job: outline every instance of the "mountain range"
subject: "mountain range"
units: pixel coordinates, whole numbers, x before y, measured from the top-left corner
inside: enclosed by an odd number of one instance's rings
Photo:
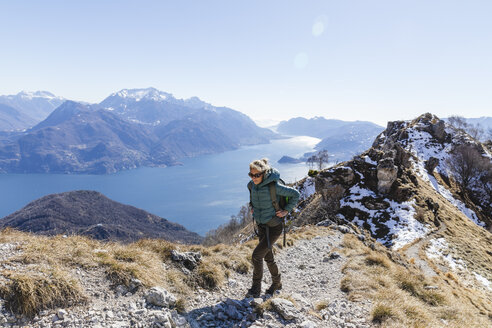
[[[144,166],[166,166],[178,164],[181,158],[214,153],[235,149],[241,146],[266,143],[277,135],[270,130],[260,128],[246,115],[225,107],[215,107],[196,98],[185,100],[177,100],[171,95],[152,88],[145,89],[123,90],[113,94],[99,104],[89,105],[66,101],[52,112],[47,118],[27,131],[7,134],[3,134],[0,139],[0,172],[31,173],[85,173],[104,174]]]

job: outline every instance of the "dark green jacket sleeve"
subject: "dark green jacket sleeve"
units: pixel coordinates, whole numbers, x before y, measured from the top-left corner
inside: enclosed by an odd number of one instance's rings
[[[288,197],[288,202],[285,207],[285,209],[289,212],[296,206],[299,200],[300,194],[296,189],[286,186],[277,183],[276,187],[276,191],[277,195]]]

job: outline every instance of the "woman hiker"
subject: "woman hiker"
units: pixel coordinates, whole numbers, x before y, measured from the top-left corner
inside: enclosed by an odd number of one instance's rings
[[[247,296],[258,297],[261,293],[261,284],[263,273],[263,260],[265,260],[268,268],[272,277],[272,284],[266,291],[267,294],[272,294],[277,290],[282,289],[281,276],[273,256],[272,246],[282,233],[283,227],[282,222],[285,216],[294,208],[298,201],[300,194],[296,189],[288,187],[278,182],[280,178],[279,172],[268,164],[268,159],[265,158],[260,160],[256,160],[250,163],[250,170],[249,175],[252,180],[247,184],[250,191],[250,204],[253,217],[258,226],[259,243],[252,253],[253,273],[252,287],[247,291]],[[280,210],[276,210],[272,201],[271,193],[269,185],[273,183],[276,189],[276,202],[278,205],[281,195],[289,198],[283,210],[276,206]]]

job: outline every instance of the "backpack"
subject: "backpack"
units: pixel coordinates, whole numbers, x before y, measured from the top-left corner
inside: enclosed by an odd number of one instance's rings
[[[273,181],[268,184],[273,207],[274,207],[275,211],[283,210],[288,202],[288,198],[289,197],[280,195],[279,200],[278,204],[276,200],[277,199],[276,188],[276,181]],[[286,244],[286,236],[285,221],[285,217],[283,218],[278,218],[282,221],[283,235],[283,245],[285,248]],[[251,194],[252,188],[248,183],[248,187],[250,194],[250,206],[252,206],[251,198]],[[281,179],[277,180],[283,185],[285,185],[285,182]],[[272,248],[271,247],[269,240],[268,241],[268,248]],[[258,234],[256,230],[256,227],[255,229],[255,233]],[[253,219],[253,223],[255,223],[254,217]]]

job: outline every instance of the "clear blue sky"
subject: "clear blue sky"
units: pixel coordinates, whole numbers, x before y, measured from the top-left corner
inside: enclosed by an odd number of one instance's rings
[[[0,94],[13,94],[23,90],[46,90],[70,99],[99,102],[111,93],[124,88],[155,87],[181,98],[196,96],[217,106],[227,106],[241,111],[256,119],[322,116],[347,120],[369,120],[382,124],[388,120],[409,119],[429,110],[441,117],[456,114],[468,117],[492,116],[492,1],[374,0],[300,1],[188,1],[184,0],[168,1],[0,1]]]

